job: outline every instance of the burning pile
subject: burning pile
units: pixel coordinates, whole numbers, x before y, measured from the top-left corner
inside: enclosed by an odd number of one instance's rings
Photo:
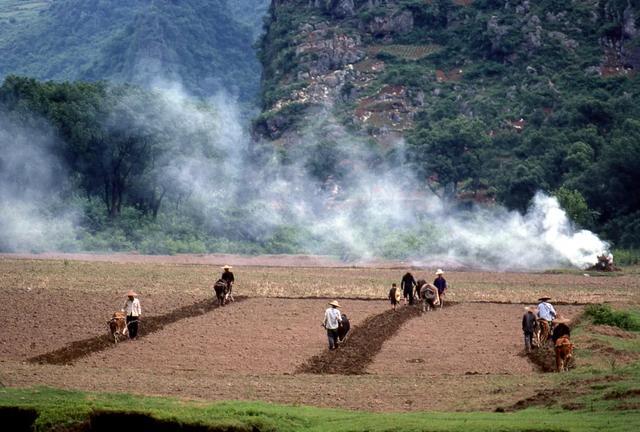
[[[621,269],[615,266],[613,262],[613,255],[610,253],[606,254],[604,253],[597,257],[598,262],[586,270],[595,271],[600,271],[607,272],[620,271]]]

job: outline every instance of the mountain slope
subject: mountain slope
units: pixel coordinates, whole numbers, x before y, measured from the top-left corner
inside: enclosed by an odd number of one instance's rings
[[[154,79],[166,79],[180,82],[191,92],[200,96],[210,95],[222,89],[237,93],[245,100],[253,98],[258,89],[259,65],[252,53],[252,29],[234,19],[225,0],[188,0],[177,2],[146,0],[132,0],[124,5],[111,1],[70,0],[21,2],[5,0],[0,5],[0,77],[10,74],[26,75],[41,79],[66,80],[106,80],[145,84]]]
[[[446,199],[499,202],[511,208],[524,209],[538,189],[556,194],[579,225],[596,229],[623,246],[640,245],[640,194],[634,184],[640,184],[636,137],[640,137],[640,83],[636,72],[640,67],[639,0],[577,0],[572,2],[513,0],[334,0],[330,1],[274,0],[261,51],[263,66],[263,113],[255,122],[256,135],[274,143],[285,161],[291,153],[316,151],[308,146],[309,124],[316,124],[316,136],[348,136],[368,140],[376,154],[368,164],[406,154],[403,164],[418,175],[418,188],[429,188]],[[344,164],[323,164],[319,180],[345,177]],[[322,126],[318,121],[320,115],[328,119]]]

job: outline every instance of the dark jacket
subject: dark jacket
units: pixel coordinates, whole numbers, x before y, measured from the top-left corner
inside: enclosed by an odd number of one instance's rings
[[[437,277],[432,284],[438,288],[438,293],[441,294],[446,290],[447,286],[446,280],[443,278]]]
[[[401,286],[403,290],[404,293],[412,293],[413,291],[414,286],[416,286],[416,282],[413,276],[409,273],[408,273],[403,276],[401,283]]]
[[[227,283],[232,282],[230,283],[234,282],[234,275],[233,273],[229,271],[226,271],[222,273],[221,279]]]
[[[523,332],[529,334],[533,334],[536,324],[536,315],[532,312],[527,312],[523,315],[522,322],[522,328]]]

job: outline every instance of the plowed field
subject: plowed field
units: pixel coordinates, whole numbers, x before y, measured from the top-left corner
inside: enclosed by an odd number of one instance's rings
[[[119,256],[117,263],[97,263],[0,259],[2,299],[0,311],[8,325],[0,335],[0,382],[6,386],[44,385],[85,390],[127,392],[212,400],[242,399],[383,411],[428,410],[492,410],[530,397],[551,384],[521,352],[522,338],[520,327],[522,304],[497,304],[484,297],[480,303],[469,290],[454,291],[455,286],[464,286],[474,273],[448,273],[452,288],[446,308],[423,314],[418,308],[403,306],[394,312],[384,299],[387,278],[400,278],[403,272],[397,269],[366,269],[246,267],[237,272],[236,301],[224,307],[215,306],[208,282],[197,277],[218,271],[192,264],[158,263],[124,263]],[[337,296],[353,327],[349,338],[336,352],[328,352],[325,332],[320,325],[328,298],[282,298],[277,295],[304,293],[303,287],[313,285],[312,296],[336,290],[335,280],[359,281],[343,291],[349,295]],[[114,345],[108,340],[106,320],[124,302],[123,293],[132,288],[140,292],[143,311],[140,339]],[[508,285],[520,296],[535,298],[541,290],[520,284],[524,274],[488,274],[480,283],[492,278]],[[555,291],[560,296],[592,292],[587,287],[575,283],[576,275],[541,275],[543,279],[559,280]],[[279,287],[273,296],[257,295],[258,280],[271,280]],[[580,313],[580,305],[559,305],[560,312],[572,318]],[[353,299],[362,287],[361,297],[371,297],[375,287],[382,293],[377,299]],[[632,277],[626,283],[638,283]]]

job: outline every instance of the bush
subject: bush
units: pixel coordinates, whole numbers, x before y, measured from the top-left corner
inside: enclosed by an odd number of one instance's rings
[[[640,249],[615,249],[613,252],[614,259],[616,264],[625,265],[636,265],[640,264]]]
[[[594,324],[615,326],[625,330],[636,331],[640,331],[640,317],[638,314],[627,311],[618,311],[614,310],[608,305],[588,305],[585,310],[585,315],[591,318]]]

